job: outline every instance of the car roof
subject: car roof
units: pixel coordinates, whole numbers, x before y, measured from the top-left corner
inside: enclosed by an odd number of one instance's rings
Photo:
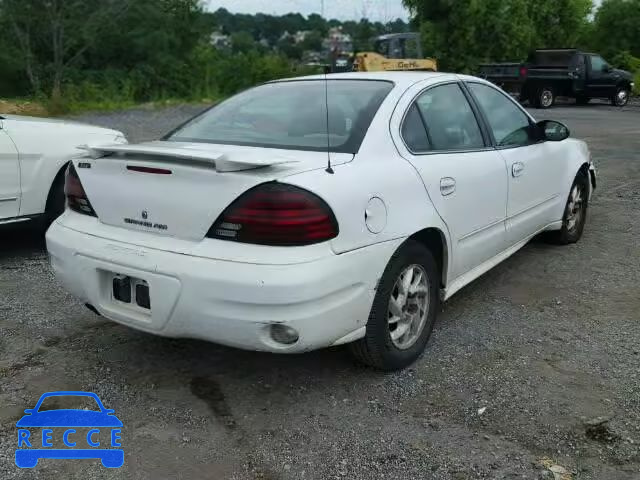
[[[387,71],[385,72],[356,72],[334,73],[326,75],[321,74],[276,80],[280,82],[306,80],[323,80],[326,78],[329,80],[367,80],[390,81],[397,85],[407,87],[421,81],[430,79],[447,80],[456,80],[460,77],[454,74],[441,72],[409,71]]]

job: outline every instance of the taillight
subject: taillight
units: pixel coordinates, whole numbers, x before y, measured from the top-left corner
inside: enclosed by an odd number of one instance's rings
[[[223,212],[208,232],[207,237],[246,243],[277,246],[301,246],[314,244],[326,241],[336,237],[338,233],[338,225],[334,215],[329,206],[321,198],[310,192],[295,186],[273,182],[260,185],[244,193]]]
[[[527,68],[525,67],[521,67],[520,70],[520,76],[521,78],[525,78],[527,76],[528,72]]]
[[[86,194],[73,164],[70,162],[66,172],[64,191],[67,202],[67,206],[72,210],[79,213],[92,216],[97,216]]]

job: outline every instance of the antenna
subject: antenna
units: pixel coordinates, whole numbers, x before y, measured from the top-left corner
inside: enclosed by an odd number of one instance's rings
[[[330,141],[329,118],[329,113],[328,90],[328,81],[327,76],[330,66],[326,66],[324,70],[325,97],[326,115],[326,121],[327,143],[327,167],[325,171],[330,174],[335,174],[331,164],[331,155],[330,151],[331,145]]]

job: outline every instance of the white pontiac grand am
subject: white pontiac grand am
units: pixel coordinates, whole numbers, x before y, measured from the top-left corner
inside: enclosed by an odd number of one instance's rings
[[[347,343],[359,360],[387,371],[407,366],[425,350],[441,302],[524,246],[535,235],[546,230],[560,245],[578,241],[584,229],[589,197],[595,185],[595,172],[586,143],[569,138],[568,128],[556,121],[537,122],[503,91],[480,79],[449,73],[388,73],[353,73],[283,80],[262,85],[230,98],[156,142],[91,148],[85,157],[74,159],[66,178],[67,211],[48,229],[47,241],[52,267],[65,287],[103,317],[158,335],[197,338],[246,349],[292,354]]]
[[[71,158],[83,152],[76,147],[83,144],[105,143],[110,144],[127,142],[124,135],[117,131],[73,122],[2,114],[0,118],[0,225],[41,219],[50,222],[64,211],[65,199],[63,190],[64,186],[64,173]]]

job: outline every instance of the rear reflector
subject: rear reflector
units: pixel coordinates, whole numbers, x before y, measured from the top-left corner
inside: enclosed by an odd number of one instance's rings
[[[84,190],[73,163],[69,163],[66,173],[64,191],[68,208],[78,213],[79,213],[91,216],[97,216]]]
[[[171,170],[159,168],[150,167],[136,166],[127,166],[127,170],[142,173],[155,174],[168,175],[173,174]]]
[[[207,237],[246,243],[277,246],[302,246],[323,242],[336,237],[338,233],[338,225],[332,210],[321,198],[310,192],[295,186],[273,182],[260,185],[244,193],[223,212],[208,232]]]

